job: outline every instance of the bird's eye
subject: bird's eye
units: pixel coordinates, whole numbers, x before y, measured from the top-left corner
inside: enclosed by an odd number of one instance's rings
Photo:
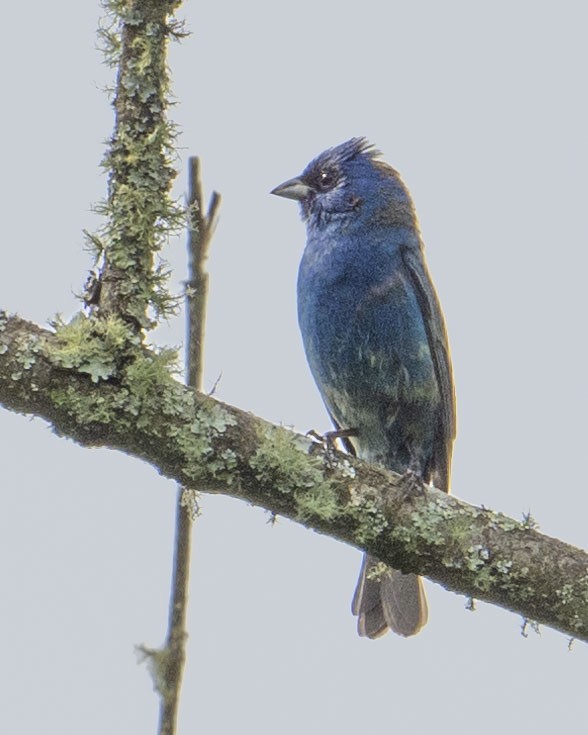
[[[319,172],[317,184],[317,188],[321,191],[325,191],[331,189],[336,183],[336,174],[332,170],[324,169]]]

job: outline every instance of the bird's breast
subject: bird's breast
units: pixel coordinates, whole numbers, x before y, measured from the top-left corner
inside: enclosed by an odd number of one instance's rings
[[[346,428],[362,426],[373,447],[375,434],[384,437],[401,412],[403,431],[413,431],[406,420],[413,414],[418,429],[433,417],[439,406],[439,392],[424,320],[414,288],[399,249],[382,252],[376,247],[351,256],[334,247],[320,251],[307,248],[300,266],[298,286],[299,321],[309,365],[325,402],[337,423]]]

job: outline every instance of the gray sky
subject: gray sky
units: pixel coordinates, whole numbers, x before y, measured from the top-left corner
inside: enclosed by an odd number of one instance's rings
[[[455,369],[459,422],[452,487],[458,497],[519,517],[530,509],[544,532],[585,547],[588,498],[584,486],[586,447],[586,256],[587,138],[585,11],[583,3],[472,2],[357,3],[308,0],[288,4],[253,0],[248,3],[187,3],[184,12],[194,35],[170,53],[178,104],[172,114],[183,130],[178,196],[185,190],[185,157],[201,154],[206,186],[223,192],[222,218],[213,244],[206,377],[209,388],[223,371],[217,396],[273,421],[305,429],[325,430],[329,423],[306,366],[295,318],[295,278],[305,234],[294,204],[268,196],[270,188],[299,172],[319,152],[354,135],[366,135],[402,174],[414,197],[427,247],[428,261],[446,313]],[[182,732],[355,733],[368,731],[466,733],[581,731],[585,719],[586,645],[577,643],[570,654],[565,637],[548,629],[524,639],[518,616],[480,603],[475,614],[464,611],[464,600],[429,582],[430,622],[420,635],[407,641],[391,635],[374,642],[358,639],[349,607],[361,553],[283,520],[271,528],[263,512],[228,498],[206,497],[195,534],[191,595],[189,659],[183,693]],[[145,464],[107,450],[84,450],[54,436],[43,422],[0,412],[2,491],[0,498],[0,557],[2,640],[1,730],[6,732],[125,733],[154,732],[158,707],[147,672],[136,664],[134,644],[159,645],[166,624],[175,488]],[[112,126],[111,109],[99,88],[112,78],[95,49],[98,3],[32,1],[23,22],[21,5],[4,7],[0,72],[3,90],[3,264],[0,270],[1,307],[43,324],[57,312],[71,316],[90,261],[81,248],[81,230],[98,224],[88,208],[106,192],[98,164]],[[168,249],[176,291],[185,274],[185,242],[178,240]],[[181,345],[184,327],[180,318],[158,331],[156,341]]]

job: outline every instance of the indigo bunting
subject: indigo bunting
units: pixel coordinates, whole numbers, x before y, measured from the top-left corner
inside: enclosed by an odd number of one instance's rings
[[[276,187],[271,193],[298,201],[307,230],[307,241],[298,272],[298,318],[309,367],[336,429],[348,434],[344,442],[348,450],[366,460],[400,473],[413,472],[423,481],[449,492],[451,456],[455,432],[455,401],[450,356],[443,314],[424,259],[422,238],[411,197],[399,175],[364,138],[354,138],[319,155],[299,176]],[[352,605],[360,635],[375,638],[390,630],[405,636],[416,634],[427,622],[427,603],[421,577],[392,569],[365,554]]]

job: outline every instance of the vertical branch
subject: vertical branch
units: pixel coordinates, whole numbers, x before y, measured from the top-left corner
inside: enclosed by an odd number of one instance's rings
[[[176,172],[171,162],[175,130],[166,117],[169,104],[169,82],[166,59],[168,39],[181,36],[178,24],[169,17],[180,4],[182,0],[107,0],[105,4],[111,16],[111,29],[101,32],[106,44],[107,59],[118,68],[114,99],[115,127],[103,164],[109,173],[107,202],[102,209],[108,220],[100,236],[89,238],[104,256],[95,303],[101,316],[117,315],[137,328],[152,327],[147,308],[152,307],[156,314],[169,310],[169,296],[164,293],[165,274],[154,268],[154,256],[164,244],[167,234],[179,225],[180,209],[170,198],[169,194]]]
[[[186,285],[187,311],[187,332],[186,367],[187,383],[196,390],[202,390],[203,374],[203,349],[208,288],[208,276],[206,265],[211,239],[216,225],[221,196],[216,191],[212,195],[207,214],[203,210],[203,198],[198,157],[189,159],[189,185],[188,218],[189,228],[188,249],[189,253],[188,278]],[[186,624],[191,547],[192,517],[183,501],[185,489],[179,488],[176,511],[176,526],[173,573],[167,637],[161,658],[166,664],[160,669],[158,687],[162,697],[161,701],[159,735],[171,735],[175,733],[185,658]]]
[[[198,390],[202,390],[203,370],[203,347],[205,328],[209,278],[206,267],[210,244],[216,226],[221,198],[217,192],[213,192],[209,203],[208,212],[204,212],[199,158],[192,156],[189,160],[189,197],[188,201],[189,223],[189,261],[188,265],[189,277],[186,288],[188,310],[186,371],[188,376],[188,384]]]

